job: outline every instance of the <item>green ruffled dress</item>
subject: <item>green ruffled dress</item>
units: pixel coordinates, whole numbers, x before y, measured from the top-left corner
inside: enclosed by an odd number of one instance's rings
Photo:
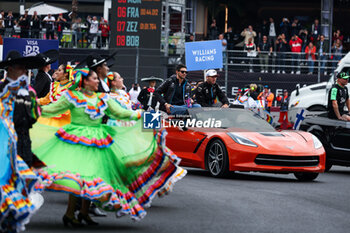
[[[155,132],[143,132],[141,122],[141,112],[127,110],[123,108],[107,94],[99,93],[92,96],[88,96],[78,91],[66,91],[57,102],[43,107],[42,112],[42,117],[52,117],[70,110],[71,114],[71,124],[64,126],[51,136],[47,136],[48,132],[52,132],[55,127],[47,127],[45,132],[32,136],[34,152],[48,167],[38,171],[43,181],[35,187],[39,191],[43,189],[66,192],[92,201],[105,210],[116,211],[118,215],[130,214],[133,219],[138,220],[146,215],[144,207],[148,206],[155,195],[160,195],[169,191],[174,183],[185,175],[187,171],[178,166],[179,160],[165,145],[166,130]],[[139,120],[133,127],[113,127],[102,124],[102,118],[105,114],[111,118],[123,120]]]

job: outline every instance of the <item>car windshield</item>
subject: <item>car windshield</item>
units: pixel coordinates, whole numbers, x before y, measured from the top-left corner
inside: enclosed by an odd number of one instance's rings
[[[269,123],[264,120],[258,115],[250,111],[242,109],[219,109],[215,110],[207,110],[196,112],[194,113],[195,119],[203,121],[210,119],[215,119],[215,121],[221,121],[221,128],[237,128],[249,131],[267,132],[271,132],[271,131],[275,132],[275,130]]]

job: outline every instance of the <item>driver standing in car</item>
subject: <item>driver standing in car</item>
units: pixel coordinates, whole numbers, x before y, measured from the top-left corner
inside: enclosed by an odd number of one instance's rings
[[[350,117],[349,113],[345,113],[344,109],[345,103],[349,111],[350,109],[350,101],[349,97],[348,88],[345,86],[348,84],[349,78],[349,74],[345,72],[342,72],[337,75],[337,79],[336,84],[333,85],[329,93],[328,98],[328,117],[332,119],[337,119],[345,121],[350,121]]]
[[[229,102],[227,97],[216,82],[218,77],[217,71],[213,69],[211,69],[206,72],[205,77],[206,77],[206,81],[198,86],[198,87],[195,94],[197,103],[201,105],[203,107],[217,107],[228,108],[229,106]],[[221,102],[222,103],[217,103],[217,99]]]

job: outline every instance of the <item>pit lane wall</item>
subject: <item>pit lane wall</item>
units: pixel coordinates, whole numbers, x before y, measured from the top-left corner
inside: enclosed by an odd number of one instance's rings
[[[282,94],[284,89],[288,90],[289,94],[296,89],[296,85],[300,85],[300,87],[313,84],[318,83],[318,79],[317,75],[298,74],[283,74],[261,73],[251,73],[228,71],[228,87],[226,91],[228,98],[233,98],[237,93],[238,89],[246,87],[250,84],[253,83],[264,86],[264,85],[268,85],[272,92],[274,93],[275,97],[279,94]],[[203,71],[194,71],[188,73],[188,80],[193,81],[204,80]],[[225,85],[225,71],[219,71],[219,77],[217,80],[218,84],[224,89]],[[326,76],[321,76],[320,82],[328,81],[330,76],[328,75]]]

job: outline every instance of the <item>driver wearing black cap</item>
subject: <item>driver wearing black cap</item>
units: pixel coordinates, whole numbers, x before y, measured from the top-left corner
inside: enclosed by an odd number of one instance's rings
[[[198,103],[203,107],[211,107],[218,106],[217,99],[221,102],[220,106],[223,108],[228,108],[229,106],[229,102],[227,97],[216,82],[218,77],[217,71],[213,69],[211,69],[206,72],[205,77],[206,77],[206,81],[198,86],[198,87],[195,94],[197,103]]]
[[[348,88],[345,86],[348,84],[349,78],[349,74],[345,72],[342,72],[337,75],[337,80],[336,84],[334,84],[329,92],[328,99],[328,117],[332,119],[337,119],[346,121],[350,121],[350,115],[344,111],[344,110],[345,103],[349,111],[350,109],[350,101],[349,97]]]

